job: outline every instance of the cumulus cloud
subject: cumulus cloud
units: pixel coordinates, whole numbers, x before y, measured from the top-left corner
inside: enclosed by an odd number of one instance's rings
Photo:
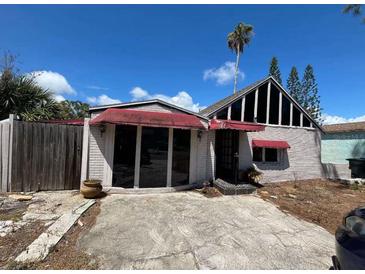
[[[54,93],[57,99],[57,95],[65,94],[69,95],[73,95],[77,94],[73,87],[69,84],[66,78],[62,75],[56,72],[48,71],[35,71],[29,74],[34,77],[36,83],[41,87],[45,89],[47,89]]]
[[[335,124],[339,123],[356,122],[365,121],[365,115],[360,116],[352,118],[346,118],[339,116],[335,115],[331,115],[327,114],[324,113],[322,116],[323,124]]]
[[[178,106],[197,112],[205,107],[199,105],[199,103],[194,103],[192,98],[186,91],[182,91],[178,92],[175,96],[171,97],[166,95],[160,94],[151,94],[147,91],[143,89],[140,87],[134,87],[130,92],[131,97],[132,95],[132,101],[136,101],[154,99],[159,99]]]
[[[88,97],[86,98],[88,103],[95,105],[106,105],[119,103],[121,102],[120,100],[111,98],[105,94],[102,94],[102,95],[95,97]]]
[[[203,74],[203,79],[206,80],[214,80],[219,85],[224,85],[233,82],[235,73],[235,64],[236,63],[227,61],[221,67],[217,68],[213,68],[205,70]],[[244,78],[244,74],[242,71],[238,70],[238,80],[243,80]]]

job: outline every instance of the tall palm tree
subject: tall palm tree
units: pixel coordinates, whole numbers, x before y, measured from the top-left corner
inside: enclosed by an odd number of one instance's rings
[[[237,57],[236,58],[235,74],[234,81],[234,94],[236,91],[237,83],[238,69],[240,57],[240,54],[243,53],[244,47],[250,43],[253,33],[253,26],[240,22],[236,27],[233,32],[230,32],[227,37],[228,46],[231,50],[235,52]]]

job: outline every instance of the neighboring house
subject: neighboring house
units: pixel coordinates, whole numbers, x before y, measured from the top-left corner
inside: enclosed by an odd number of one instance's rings
[[[322,151],[321,156],[322,162],[327,169],[327,176],[331,178],[350,178],[351,174],[348,161],[345,159],[352,158],[358,158],[365,157],[365,122],[357,122],[353,123],[347,123],[327,125],[323,126],[324,133],[322,136]]]
[[[263,182],[275,182],[288,180],[318,178],[323,176],[320,158],[321,136],[321,128],[295,101],[274,78],[268,77],[206,108],[198,114],[156,99],[147,101],[117,104],[90,108],[91,119],[85,123],[82,178],[97,178],[103,180],[104,187],[135,188],[175,187],[184,188],[198,182],[220,178],[230,181],[234,181],[233,175],[237,169],[244,170],[255,164],[263,173]]]

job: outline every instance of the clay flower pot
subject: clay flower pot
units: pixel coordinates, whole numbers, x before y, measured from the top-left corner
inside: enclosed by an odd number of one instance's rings
[[[102,189],[101,180],[91,179],[89,179],[84,181],[80,189],[81,194],[85,197],[83,198],[95,198],[101,193]]]

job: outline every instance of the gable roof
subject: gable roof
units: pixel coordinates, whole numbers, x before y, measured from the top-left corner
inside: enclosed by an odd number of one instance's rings
[[[255,89],[265,83],[269,78],[269,77],[264,78],[264,79],[257,81],[250,85],[242,89],[236,93],[222,99],[215,103],[200,111],[199,113],[207,116],[229,104],[230,102],[234,101],[250,91]]]
[[[132,106],[136,106],[152,104],[158,104],[172,108],[188,114],[193,115],[205,120],[208,120],[208,118],[204,116],[199,113],[194,112],[178,106],[159,99],[150,99],[152,100],[139,101],[120,103],[112,104],[89,107],[89,113],[101,110],[105,110],[109,108],[120,108]]]
[[[324,125],[323,128],[326,133],[330,133],[347,132],[354,132],[365,131],[365,120],[364,122],[360,122],[344,123],[338,124]]]
[[[270,81],[275,84],[277,88],[283,92],[287,97],[310,121],[318,128],[323,131],[322,127],[307,113],[305,109],[303,109],[300,105],[285,89],[281,84],[277,82],[275,78],[271,76],[269,76],[261,80],[257,81],[234,94],[231,95],[221,100],[206,108],[199,112],[201,115],[208,116],[215,112],[216,112],[224,108],[230,104],[233,103],[252,91],[256,90],[258,88],[262,85]]]

